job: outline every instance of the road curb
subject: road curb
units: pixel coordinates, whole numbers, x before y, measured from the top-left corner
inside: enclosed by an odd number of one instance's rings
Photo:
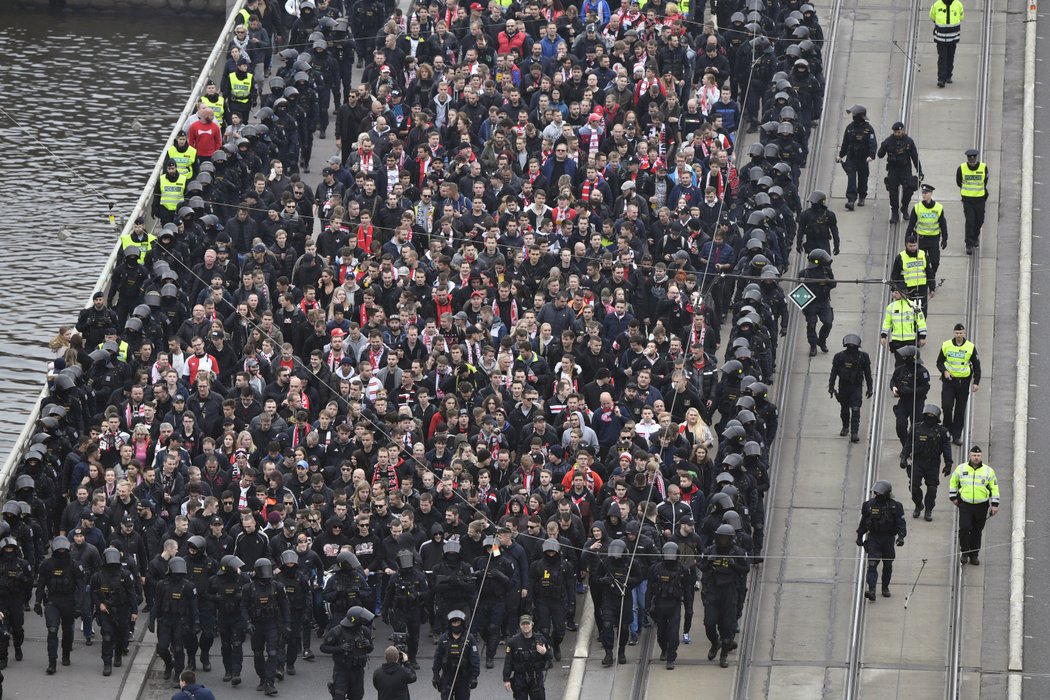
[[[138,700],[144,690],[148,673],[154,654],[154,649],[152,643],[147,647],[145,632],[131,650],[130,656],[127,660],[127,671],[120,688],[117,700]]]
[[[577,633],[575,646],[563,700],[579,700],[582,694],[583,684],[587,661],[589,659],[594,627],[594,610],[592,597],[585,592],[580,625]]]

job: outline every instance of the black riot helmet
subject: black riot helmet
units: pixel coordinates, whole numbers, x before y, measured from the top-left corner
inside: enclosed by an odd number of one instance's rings
[[[862,341],[859,335],[850,333],[844,336],[842,343],[844,347],[860,347]]]
[[[104,565],[121,565],[121,554],[115,547],[107,547],[102,554]]]
[[[397,553],[396,562],[399,570],[406,571],[413,569],[415,564],[415,559],[413,553],[408,550],[402,550]]]
[[[298,554],[293,549],[289,549],[282,552],[280,559],[281,568],[285,568],[298,566],[299,560]]]
[[[273,579],[273,563],[267,558],[263,557],[256,560],[254,564],[255,578],[261,580]]]
[[[666,561],[673,561],[677,560],[679,548],[676,542],[668,542],[663,545],[661,552],[663,560]]]
[[[892,486],[890,482],[886,480],[877,480],[872,486],[870,491],[878,497],[889,497],[892,492]]]
[[[611,559],[619,559],[625,554],[627,549],[626,544],[622,539],[615,539],[610,542],[607,551],[608,554]]]
[[[181,557],[176,556],[171,559],[169,563],[168,570],[169,575],[186,575],[188,570],[186,561]]]

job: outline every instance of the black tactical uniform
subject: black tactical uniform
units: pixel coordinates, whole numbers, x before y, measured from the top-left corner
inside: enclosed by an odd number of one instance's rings
[[[215,606],[222,659],[225,672],[223,680],[237,686],[241,683],[240,675],[243,663],[243,645],[245,633],[241,612],[242,591],[249,582],[249,578],[238,570],[245,563],[233,555],[225,555],[220,562],[220,573],[210,579],[208,589],[208,596]]]
[[[289,675],[296,675],[295,663],[301,651],[303,638],[302,629],[302,620],[312,618],[312,593],[310,583],[306,573],[300,570],[298,563],[298,554],[293,550],[285,550],[281,555],[280,569],[276,579],[284,586],[289,606],[291,632],[287,634],[280,647],[278,662],[279,669],[278,673],[279,677],[285,673]]]
[[[918,348],[914,346],[907,346],[898,350],[898,355],[902,360],[901,364],[897,365],[890,380],[890,386],[893,393],[898,399],[898,403],[893,407],[896,418],[896,432],[901,444],[905,445],[911,424],[920,407],[924,405],[930,388],[930,374],[919,358]]]
[[[550,639],[555,660],[561,660],[560,646],[565,634],[567,614],[567,597],[574,594],[574,575],[561,555],[561,545],[556,539],[550,538],[542,543],[542,557],[530,565],[529,578],[529,590],[533,598],[533,614],[537,631]]]
[[[333,658],[333,678],[328,688],[333,700],[361,700],[364,695],[364,670],[373,647],[371,623],[374,617],[372,612],[360,606],[352,606],[338,623],[327,631],[320,648],[322,652],[332,654]]]
[[[661,651],[660,659],[665,660],[667,669],[671,671],[675,666],[679,643],[679,627],[683,606],[686,600],[686,591],[692,588],[692,580],[687,569],[677,561],[679,546],[673,542],[667,542],[662,549],[663,561],[652,566],[649,572],[646,607],[656,624],[657,632],[657,641]]]
[[[815,356],[818,347],[824,352],[828,352],[826,342],[832,329],[834,318],[834,311],[830,301],[831,291],[837,286],[831,266],[832,257],[824,249],[814,249],[809,256],[809,265],[799,273],[799,277],[804,278],[806,286],[816,297],[802,310],[806,320],[807,339],[810,346],[809,357]],[[819,319],[821,326],[819,334],[816,327]]]
[[[289,609],[287,596],[283,585],[273,579],[273,565],[268,559],[260,558],[254,564],[255,575],[252,583],[245,586],[242,592],[241,613],[243,623],[250,636],[254,657],[255,670],[260,682],[256,689],[264,691],[267,696],[276,695],[277,659],[281,635],[289,634]]]
[[[633,618],[632,591],[641,581],[639,569],[626,554],[627,546],[623,540],[617,539],[610,542],[607,552],[607,556],[599,565],[600,572],[599,581],[602,586],[600,642],[606,652],[601,665],[608,666],[613,664],[612,651],[618,635],[618,663],[623,664],[627,662],[625,651],[630,637],[629,627]]]
[[[866,385],[866,395],[870,398],[873,392],[873,385],[870,356],[860,349],[861,339],[857,334],[848,334],[843,339],[844,349],[834,356],[829,381],[829,394],[840,403],[841,436],[845,436],[848,429],[853,442],[859,442],[860,412],[862,404],[862,387]]]
[[[47,629],[48,675],[55,674],[60,627],[62,631],[62,664],[68,667],[74,639],[74,621],[77,610],[75,595],[85,584],[83,571],[71,557],[69,540],[60,536],[52,540],[52,556],[42,562],[39,571],[34,612],[44,615]]]
[[[480,670],[480,657],[474,635],[468,633],[466,626],[466,614],[460,610],[453,610],[446,615],[447,631],[441,635],[435,651],[432,685],[439,691],[441,700],[470,700],[470,691],[477,687]]]
[[[943,473],[946,477],[952,469],[951,432],[940,423],[941,409],[934,404],[926,404],[921,418],[914,423],[905,440],[900,457],[900,466],[909,470],[912,500],[915,506],[913,517],[917,518],[925,508],[925,520],[931,521],[939,483],[938,460],[943,460]],[[928,489],[924,499],[922,491],[922,485],[924,480]]]
[[[357,558],[354,554],[348,551],[342,551],[336,559],[337,570],[324,585],[323,598],[330,608],[330,626],[335,625],[344,617],[349,608],[359,605],[368,609],[372,608],[374,604],[373,594]]]
[[[503,632],[504,618],[507,613],[507,597],[515,578],[514,564],[508,556],[492,556],[491,550],[495,543],[495,537],[489,536],[483,541],[484,553],[475,560],[474,569],[478,571],[477,580],[477,596],[479,600],[471,625],[472,632],[484,641],[486,668],[493,668],[494,658]]]
[[[834,254],[838,254],[840,247],[840,237],[835,213],[828,208],[826,194],[820,191],[815,191],[809,197],[810,207],[800,214],[798,221],[798,236],[796,246],[797,252],[805,252],[807,255],[815,249],[833,250]]]
[[[23,657],[22,648],[24,637],[24,604],[27,595],[32,589],[32,569],[30,563],[20,556],[18,541],[14,536],[7,535],[0,544],[0,608],[8,633],[0,641],[0,669],[7,667],[9,638],[14,642],[16,660],[21,661]]]
[[[713,544],[705,548],[700,567],[702,578],[702,599],[704,607],[704,622],[707,637],[712,644],[707,659],[712,660],[720,653],[720,664],[723,668],[728,667],[728,653],[737,647],[736,636],[738,624],[739,597],[741,588],[740,578],[746,577],[749,567],[746,552],[736,544],[736,532],[731,524],[723,524],[716,529]]]
[[[882,142],[877,153],[878,158],[887,157],[885,184],[889,194],[892,224],[898,222],[900,214],[907,215],[910,208],[908,203],[918,188],[918,180],[922,178],[922,171],[916,146],[913,139],[905,133],[903,122],[896,122],[892,127],[893,133]],[[917,176],[912,173],[913,165],[917,172]]]
[[[443,630],[448,611],[459,609],[471,609],[475,590],[475,583],[471,568],[461,557],[461,550],[459,542],[451,541],[443,544],[442,560],[434,567],[435,617],[438,631]]]
[[[169,563],[167,576],[158,584],[149,620],[149,629],[157,632],[157,652],[165,664],[164,680],[169,680],[174,677],[176,686],[185,663],[184,646],[189,635],[200,633],[198,598],[193,582],[187,578],[188,567],[182,557],[173,557]]]
[[[853,210],[855,201],[863,207],[868,193],[869,161],[875,159],[877,152],[877,142],[874,130],[866,118],[866,109],[861,105],[855,105],[849,111],[853,118],[852,122],[846,127],[837,158],[842,164],[847,175],[846,206],[847,210]]]
[[[414,668],[419,668],[416,659],[418,651],[423,608],[423,603],[427,598],[429,586],[425,574],[416,566],[415,557],[411,551],[406,550],[398,553],[397,558],[398,570],[389,580],[383,600],[384,620],[388,621],[396,633],[406,635],[406,651],[410,664]]]
[[[128,622],[132,615],[137,613],[136,582],[131,572],[123,566],[121,555],[118,549],[109,546],[103,553],[103,566],[92,578],[90,584],[94,613],[98,620],[102,639],[101,654],[104,667],[103,676],[111,675],[113,666],[121,667],[121,658],[123,650],[127,644],[130,630]]]
[[[187,638],[187,668],[194,671],[196,667],[195,661],[197,650],[199,649],[202,668],[206,672],[211,670],[210,652],[216,633],[216,618],[214,601],[204,593],[208,590],[209,581],[218,571],[218,563],[208,555],[204,538],[195,534],[188,539],[188,553],[186,559],[190,579],[199,593],[198,601],[201,626],[199,641],[196,635]]]
[[[510,683],[513,700],[545,700],[545,674],[551,658],[552,650],[543,634],[532,630],[533,620],[532,616],[522,615],[519,621],[521,631],[511,637],[507,642],[502,676],[504,683]],[[537,648],[543,645],[543,653]]]
[[[878,580],[878,564],[882,561],[882,595],[890,598],[889,584],[892,577],[892,563],[895,557],[895,547],[902,546],[907,532],[903,506],[891,496],[892,487],[888,481],[880,480],[875,483],[872,488],[873,497],[863,504],[860,522],[857,529],[857,545],[864,548],[868,556],[868,563],[866,576],[867,590],[865,596],[871,601],[875,600],[875,587]]]

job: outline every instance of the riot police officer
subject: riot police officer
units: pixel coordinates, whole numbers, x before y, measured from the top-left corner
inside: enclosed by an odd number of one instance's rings
[[[202,668],[206,672],[211,670],[210,651],[216,632],[216,619],[214,603],[208,595],[203,595],[208,589],[209,580],[218,572],[218,564],[207,552],[205,539],[197,534],[188,538],[186,559],[190,579],[199,593],[198,600],[201,629],[198,642],[197,636],[187,637],[187,670],[195,670],[196,653],[199,648]]]
[[[562,556],[560,543],[555,538],[547,538],[541,546],[541,557],[530,565],[529,578],[529,589],[533,594],[533,610],[538,632],[551,641],[555,660],[561,660],[560,646],[565,634],[568,587],[573,576]]]
[[[666,661],[666,669],[674,670],[679,644],[679,626],[687,589],[692,589],[692,581],[686,568],[678,562],[679,545],[674,542],[668,542],[662,546],[662,561],[650,568],[646,605],[656,625],[657,633],[657,642],[661,650],[660,659]]]
[[[333,654],[333,676],[328,688],[333,700],[361,700],[364,696],[364,670],[368,660],[368,655],[373,649],[373,632],[371,625],[375,616],[371,611],[357,604],[348,609],[345,616],[335,625],[326,632],[321,647],[321,652]]]
[[[873,385],[870,356],[860,349],[862,339],[856,334],[847,334],[842,341],[844,349],[834,356],[829,380],[829,394],[840,403],[841,432],[839,436],[845,436],[848,430],[853,443],[859,442],[860,411],[862,404],[862,386],[866,385],[866,397],[870,398],[873,394]]]
[[[440,622],[446,618],[445,610],[470,609],[475,588],[474,578],[469,565],[462,560],[460,543],[456,541],[444,542],[441,561],[434,567],[435,586],[435,617]]]
[[[323,599],[330,607],[330,625],[336,625],[342,619],[349,608],[358,605],[371,609],[374,604],[373,593],[357,557],[351,551],[341,551],[336,559],[336,571],[324,585]]]
[[[103,566],[91,579],[90,587],[94,612],[98,620],[102,638],[101,651],[104,676],[111,676],[113,666],[121,667],[121,656],[124,648],[128,642],[129,630],[128,619],[133,623],[137,620],[136,582],[131,572],[123,566],[121,554],[115,547],[109,547],[103,551]]]
[[[627,546],[622,539],[614,539],[608,546],[607,555],[601,563],[602,574],[598,577],[603,590],[601,605],[601,621],[600,640],[605,651],[602,666],[611,666],[613,662],[612,652],[615,644],[618,648],[617,662],[622,665],[627,663],[625,650],[629,640],[629,627],[633,617],[632,592],[641,580],[638,567],[632,566],[633,562],[630,557],[626,556]]]
[[[278,647],[281,636],[289,634],[289,609],[287,596],[283,585],[275,581],[272,562],[266,558],[258,558],[254,565],[254,576],[252,582],[244,587],[242,594],[241,615],[245,628],[250,636],[254,657],[255,670],[260,681],[256,689],[270,696],[276,695],[275,681],[277,674]]]
[[[882,562],[882,597],[891,597],[889,586],[892,577],[893,561],[895,557],[895,547],[903,546],[907,530],[902,503],[892,498],[892,487],[889,481],[880,480],[874,483],[871,490],[873,497],[862,505],[860,522],[857,529],[857,546],[864,548],[868,556],[866,579],[867,589],[865,596],[870,602],[876,599],[875,588],[878,578],[878,564]]]
[[[471,630],[476,635],[480,634],[485,649],[485,668],[494,668],[494,659],[502,634],[507,607],[506,602],[515,574],[514,565],[509,556],[493,555],[492,550],[496,542],[496,538],[488,535],[483,542],[484,553],[475,560],[474,567],[478,572],[477,581],[477,594],[479,601],[474,615],[471,621]]]
[[[943,472],[946,477],[952,468],[951,435],[947,428],[940,423],[941,409],[936,404],[929,403],[924,406],[922,418],[914,423],[906,438],[900,456],[900,467],[909,470],[912,500],[915,506],[912,518],[918,518],[925,508],[925,521],[931,521],[939,483],[938,458],[943,458]],[[926,484],[927,490],[924,500],[922,490],[923,480]]]
[[[60,627],[62,631],[62,666],[69,666],[74,637],[74,623],[76,611],[75,593],[85,585],[84,574],[80,566],[71,557],[69,539],[58,535],[51,543],[52,555],[40,564],[34,610],[39,615],[44,615],[47,629],[48,675],[54,675],[56,668]]]
[[[827,195],[822,191],[816,190],[809,195],[810,207],[799,216],[798,223],[798,236],[796,246],[797,252],[804,252],[808,254],[817,248],[827,250],[833,246],[833,252],[837,255],[840,249],[840,238],[836,215],[827,207]]]
[[[923,176],[916,146],[913,139],[906,134],[904,122],[897,121],[892,126],[892,134],[883,141],[877,152],[878,157],[887,159],[887,172],[884,182],[888,191],[891,210],[890,223],[898,223],[901,215],[908,215],[910,200]],[[917,172],[917,177],[911,173],[913,165]]]
[[[514,700],[545,700],[545,671],[550,662],[551,650],[544,635],[534,631],[533,617],[526,614],[519,618],[519,632],[510,638],[507,642],[503,671],[503,680],[505,689],[513,693]]]
[[[192,582],[187,578],[188,568],[185,559],[173,556],[169,563],[167,575],[158,585],[150,615],[148,630],[157,632],[157,652],[165,664],[164,681],[174,679],[175,686],[185,665],[184,646],[186,638],[191,634],[199,634],[200,629],[197,593]]]
[[[416,659],[418,653],[423,603],[427,598],[429,586],[425,575],[416,564],[415,556],[411,550],[402,550],[397,555],[398,570],[391,576],[383,600],[384,620],[390,623],[396,634],[406,635],[406,650],[409,665],[414,669],[418,669],[419,665]]]
[[[295,663],[301,650],[303,637],[301,621],[311,617],[312,597],[310,583],[305,573],[300,570],[298,553],[290,549],[281,553],[280,568],[277,574],[278,581],[284,586],[289,606],[291,631],[280,646],[278,677],[280,678],[283,674],[296,675]]]
[[[243,662],[243,645],[245,630],[242,620],[242,591],[249,582],[248,577],[240,571],[240,567],[244,566],[244,562],[234,555],[225,555],[220,561],[219,573],[211,578],[208,588],[208,597],[214,602],[217,615],[217,624],[224,671],[223,682],[232,682],[232,686],[238,686],[241,681],[240,675]]]
[[[468,633],[465,613],[459,609],[449,612],[446,619],[447,629],[440,638],[435,651],[432,685],[439,691],[441,700],[469,700],[471,691],[477,686],[480,669],[480,657],[474,636]]]
[[[832,329],[834,318],[834,312],[831,302],[831,291],[837,286],[831,266],[833,257],[822,249],[816,249],[809,252],[809,265],[798,274],[805,279],[805,284],[816,297],[802,310],[806,319],[807,337],[810,347],[809,357],[816,356],[818,347],[825,353],[829,351],[826,344],[827,339]],[[818,319],[822,324],[818,335],[816,327]]]
[[[891,391],[898,402],[894,408],[896,419],[896,433],[903,446],[906,442],[910,426],[919,407],[924,405],[930,388],[930,374],[922,363],[918,348],[914,346],[905,346],[896,352],[902,361],[895,369],[890,380]]]
[[[720,667],[728,668],[728,654],[738,646],[735,637],[737,633],[739,598],[741,587],[740,579],[747,576],[749,565],[745,551],[736,544],[736,531],[731,524],[721,524],[715,531],[712,544],[705,548],[700,564],[705,631],[711,645],[708,654],[708,661],[720,654]]]
[[[836,162],[841,163],[847,175],[846,209],[852,211],[855,203],[860,206],[864,206],[868,190],[869,164],[875,159],[877,152],[876,136],[873,128],[866,118],[866,107],[858,104],[846,111],[852,116],[852,122],[846,127]]]
[[[9,640],[13,640],[16,660],[21,661],[23,657],[22,646],[24,638],[24,611],[23,607],[27,594],[32,590],[32,568],[29,562],[21,556],[17,539],[8,533],[0,543],[0,612],[4,617],[8,632],[0,641],[0,671],[7,666]],[[9,526],[3,522],[3,527],[9,531]]]

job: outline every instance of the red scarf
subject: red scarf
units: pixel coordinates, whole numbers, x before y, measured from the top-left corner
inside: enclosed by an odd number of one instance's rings
[[[518,307],[515,299],[511,298],[510,302],[511,326],[513,327],[517,325],[518,319]],[[492,304],[492,309],[494,317],[500,317],[500,311],[498,301],[494,300]]]
[[[373,152],[364,153],[362,149],[358,149],[360,168],[361,172],[371,173],[372,171]]]
[[[373,238],[374,226],[370,224],[366,230],[363,225],[359,224],[358,226],[356,238],[357,242],[357,247],[365,252],[366,255],[370,254]]]

